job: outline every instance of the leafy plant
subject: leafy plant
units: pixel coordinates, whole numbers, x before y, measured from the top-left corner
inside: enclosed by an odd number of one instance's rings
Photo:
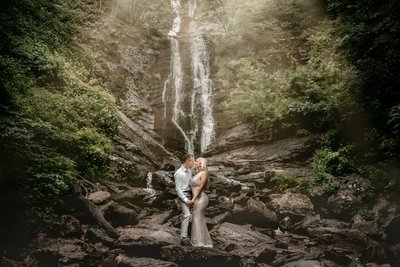
[[[285,190],[286,189],[290,189],[293,191],[297,192],[306,193],[309,188],[311,187],[312,183],[311,179],[307,177],[293,177],[289,175],[285,174],[277,173],[272,179],[272,181],[275,181],[276,185],[276,190],[281,192]]]
[[[94,11],[82,1],[63,1],[24,0],[5,2],[0,10],[1,25],[0,32],[0,82],[2,86],[0,105],[0,148],[2,152],[0,157],[1,183],[13,190],[13,194],[7,194],[1,203],[11,203],[27,212],[27,218],[35,220],[34,216],[51,222],[53,209],[71,189],[74,185],[82,183],[83,179],[98,179],[108,167],[110,154],[112,149],[112,141],[117,129],[115,100],[104,88],[101,83],[102,73],[91,58],[91,54],[73,40],[76,35],[80,34],[83,25],[93,19]]]
[[[337,189],[339,187],[339,183],[335,177],[342,176],[350,174],[354,172],[354,168],[351,159],[352,146],[345,146],[333,152],[330,148],[324,148],[317,151],[315,155],[314,168],[314,184],[322,185],[326,192],[330,193],[334,193]]]

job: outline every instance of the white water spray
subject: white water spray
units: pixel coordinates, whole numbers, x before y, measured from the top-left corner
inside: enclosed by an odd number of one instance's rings
[[[171,72],[169,78],[165,81],[162,96],[162,101],[164,105],[163,125],[165,125],[167,114],[167,90],[171,87],[173,91],[174,101],[172,112],[172,122],[182,135],[185,142],[185,148],[188,153],[194,153],[196,143],[199,142],[200,146],[200,152],[205,151],[207,147],[211,144],[214,134],[213,101],[213,92],[212,81],[210,78],[210,59],[206,42],[204,36],[200,35],[189,37],[191,66],[193,86],[187,95],[188,88],[183,88],[184,73],[182,63],[180,43],[177,37],[179,35],[182,21],[181,16],[182,8],[180,0],[171,0],[171,4],[176,16],[172,28],[169,33],[171,44]],[[197,9],[197,0],[189,0],[189,4],[187,17],[193,18]],[[185,111],[185,107],[190,107],[190,111]],[[188,99],[186,95],[190,96]]]
[[[195,100],[195,105],[200,105],[200,123],[201,127],[200,148],[201,152],[205,151],[206,149],[211,143],[214,133],[214,120],[212,112],[213,112],[213,84],[210,78],[210,59],[205,38],[200,35],[191,38],[191,47],[192,64],[193,86],[193,91],[198,93],[198,99]]]

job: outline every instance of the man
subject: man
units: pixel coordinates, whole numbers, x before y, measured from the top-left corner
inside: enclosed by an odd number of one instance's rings
[[[181,160],[182,166],[174,173],[175,183],[175,187],[179,200],[179,204],[182,210],[181,221],[181,245],[191,245],[190,240],[188,237],[188,231],[190,216],[190,208],[189,206],[193,205],[191,188],[190,185],[190,181],[192,178],[192,172],[191,170],[194,165],[194,157],[190,154],[186,154]]]

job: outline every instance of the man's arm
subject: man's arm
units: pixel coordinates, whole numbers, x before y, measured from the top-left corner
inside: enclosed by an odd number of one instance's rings
[[[175,189],[178,196],[183,202],[187,203],[188,199],[189,200],[185,195],[182,190],[182,181],[184,177],[183,176],[181,172],[177,171],[174,175],[175,181]]]

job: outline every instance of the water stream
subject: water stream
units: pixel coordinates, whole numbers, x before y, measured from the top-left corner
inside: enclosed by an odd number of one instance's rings
[[[213,116],[213,83],[210,76],[210,57],[206,39],[204,35],[199,33],[195,28],[191,27],[189,32],[182,32],[183,23],[189,24],[194,18],[198,9],[198,5],[197,0],[189,0],[187,9],[184,8],[180,0],[171,0],[171,6],[175,13],[175,18],[171,29],[168,34],[170,41],[171,48],[170,71],[169,77],[165,80],[162,95],[162,102],[164,106],[162,122],[163,127],[167,128],[169,119],[181,137],[179,137],[184,143],[186,152],[191,153],[199,153],[204,152],[211,143],[214,137],[214,133],[215,122]],[[190,64],[183,63],[190,61]]]

